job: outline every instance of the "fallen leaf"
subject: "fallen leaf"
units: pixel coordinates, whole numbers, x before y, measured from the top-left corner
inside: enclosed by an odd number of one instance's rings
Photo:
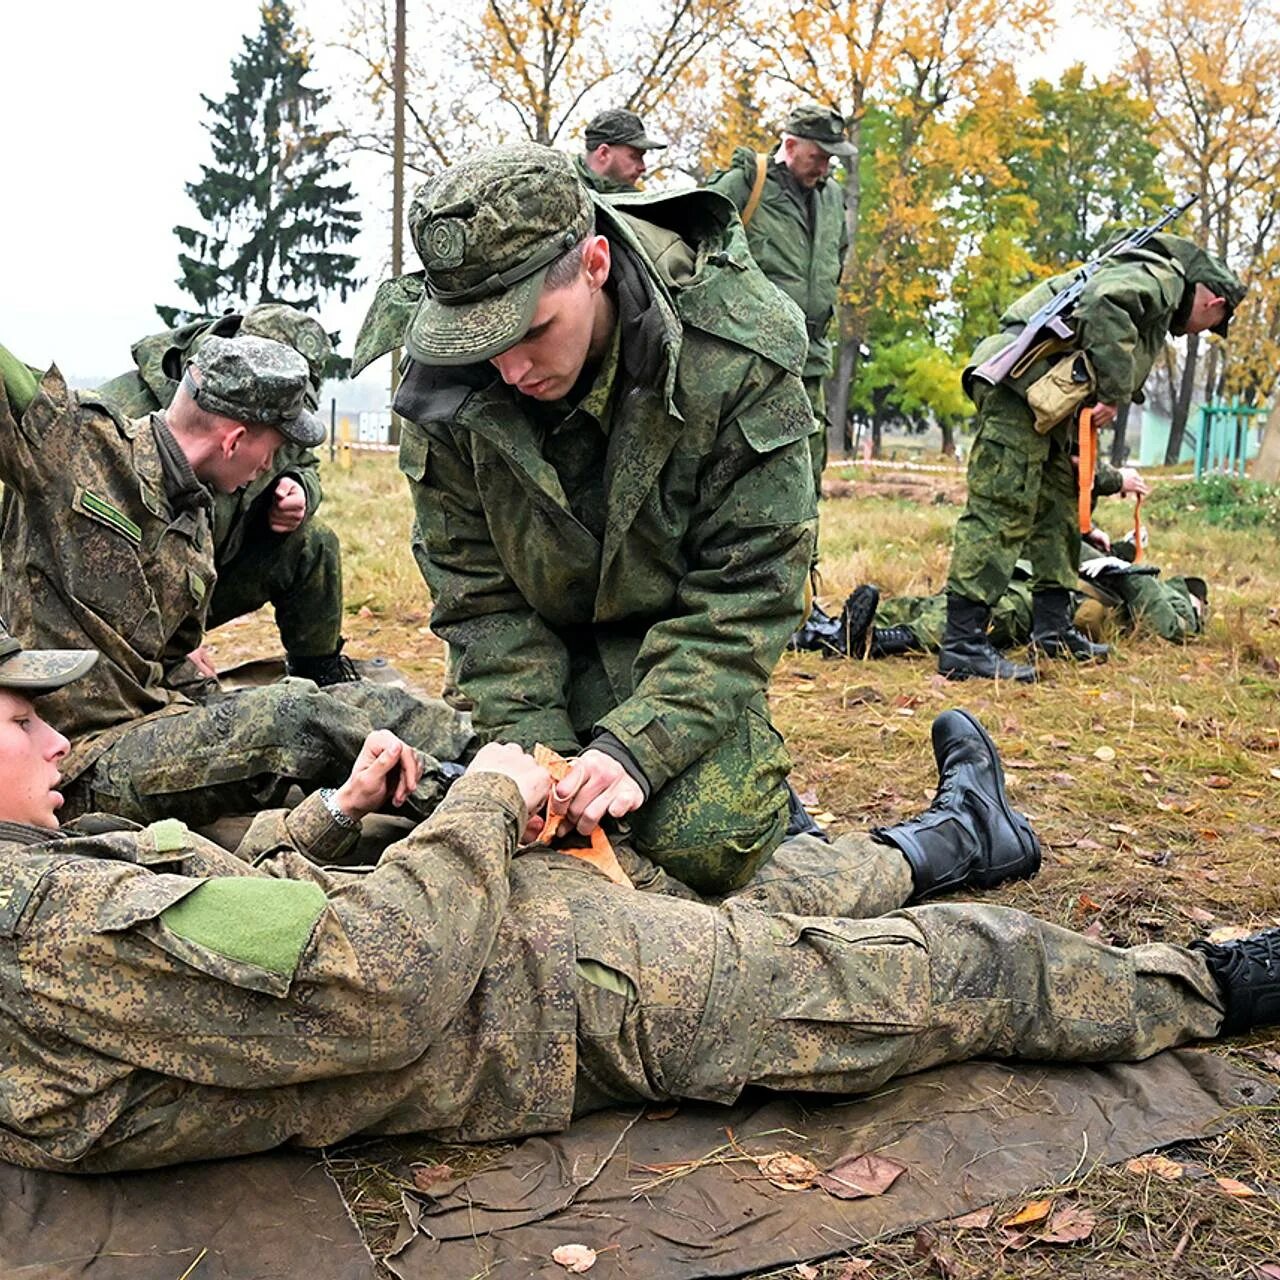
[[[1269,769],[1269,775],[1275,779],[1280,779],[1280,768],[1273,767]]]
[[[454,1171],[450,1165],[442,1163],[438,1164],[415,1165],[413,1171],[413,1181],[416,1189],[425,1192],[429,1191],[441,1182],[451,1178]]]
[[[1103,762],[1110,762],[1116,759],[1116,753],[1114,748],[1105,745],[1097,748],[1093,753],[1094,758]]]
[[[1224,775],[1216,774],[1212,774],[1204,779],[1204,785],[1213,789],[1229,789],[1233,784],[1232,779]]]
[[[1113,940],[1113,936],[1104,930],[1100,919],[1096,919],[1080,932],[1082,936],[1102,942],[1109,945]]]
[[[815,807],[819,802],[818,795],[815,790],[810,789],[799,793],[797,798],[801,804],[808,808]]]
[[[1084,1207],[1069,1205],[1059,1209],[1052,1214],[1045,1229],[1039,1236],[1040,1241],[1045,1243],[1066,1244],[1076,1243],[1089,1238],[1097,1224],[1096,1217],[1092,1211]]]
[[[1076,840],[1074,847],[1081,849],[1098,851],[1104,847],[1099,843],[1087,837],[1083,837]]]
[[[1184,1171],[1184,1165],[1164,1155],[1153,1153],[1129,1160],[1125,1165],[1126,1171],[1141,1175],[1153,1175],[1170,1181],[1182,1178]]]
[[[597,1259],[596,1251],[584,1245],[574,1243],[556,1247],[552,1253],[552,1260],[571,1273],[579,1274],[591,1270]]]
[[[1267,1262],[1256,1267],[1257,1274],[1266,1280],[1280,1280],[1280,1263],[1274,1262]]]
[[[1239,1198],[1251,1198],[1258,1197],[1261,1193],[1245,1184],[1233,1178],[1218,1175],[1214,1180],[1220,1188],[1229,1195]]]
[[[817,1268],[809,1264],[798,1264],[794,1269],[795,1275],[801,1280],[817,1280],[819,1273]]]
[[[1280,1052],[1256,1049],[1246,1049],[1241,1051],[1244,1055],[1276,1072],[1280,1072]]]
[[[1002,764],[1006,769],[1027,770],[1033,770],[1042,767],[1034,761],[1021,759],[1002,759]]]
[[[1050,781],[1056,785],[1062,787],[1070,787],[1076,785],[1076,780],[1074,776],[1067,772],[1056,772],[1050,775]]]
[[[870,1272],[873,1266],[873,1261],[866,1259],[853,1258],[844,1260],[840,1268],[832,1280],[852,1280],[856,1277],[865,1275]]]
[[[679,1105],[672,1105],[670,1106],[650,1110],[645,1113],[644,1118],[649,1121],[663,1121],[671,1119],[679,1112]]]
[[[950,1220],[947,1225],[956,1230],[975,1229],[984,1229],[990,1226],[994,1213],[994,1209],[991,1205]]]
[[[1137,831],[1133,827],[1120,823],[1108,823],[1108,830],[1119,833],[1131,835],[1136,835]]]
[[[839,1199],[853,1199],[882,1195],[906,1171],[907,1167],[894,1160],[874,1154],[865,1154],[855,1157],[848,1157],[838,1162],[815,1179],[817,1185],[829,1194]]]
[[[1191,906],[1179,906],[1178,910],[1193,922],[1202,926],[1212,924],[1216,918],[1214,914],[1201,907]]]
[[[1053,1206],[1053,1199],[1045,1199],[1028,1202],[1019,1211],[1002,1223],[1004,1228],[1015,1228],[1041,1222],[1049,1216]]]
[[[800,1191],[812,1188],[821,1172],[814,1163],[806,1158],[793,1153],[779,1152],[756,1159],[759,1172],[774,1186],[787,1191]]]
[[[1220,926],[1210,930],[1206,936],[1208,941],[1217,944],[1235,941],[1252,936],[1254,930],[1244,926]]]
[[[357,612],[357,617],[364,619],[368,619],[374,616],[373,611],[366,605],[361,607]]]
[[[837,820],[837,816],[833,813],[828,811],[824,811],[812,815],[815,821],[820,825],[824,825],[833,823]]]
[[[1103,906],[1086,893],[1081,893],[1077,899],[1076,909],[1079,914],[1088,914],[1102,910]]]

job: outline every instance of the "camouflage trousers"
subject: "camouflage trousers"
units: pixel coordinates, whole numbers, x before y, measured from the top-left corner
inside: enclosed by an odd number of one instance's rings
[[[204,826],[225,815],[279,807],[294,783],[310,789],[344,782],[366,736],[376,728],[388,728],[428,758],[423,785],[413,800],[421,813],[429,811],[446,787],[434,766],[439,761],[457,761],[472,752],[473,738],[468,718],[439,700],[422,700],[403,690],[366,681],[335,685],[322,691],[309,680],[286,679],[274,685],[224,694],[179,713],[141,720],[122,735],[66,791],[65,820],[89,811],[104,811],[142,824],[174,817],[192,826]]]
[[[877,627],[907,626],[913,631],[921,648],[931,652],[938,652],[946,624],[946,594],[939,593],[931,596],[902,596],[885,599],[878,605],[875,621]],[[1030,586],[1026,581],[1013,581],[992,608],[989,632],[992,644],[1001,649],[1027,644],[1030,638],[1032,610]]]
[[[856,1094],[874,1090],[894,1076],[980,1055],[1048,1061],[1134,1060],[1217,1032],[1223,1018],[1218,990],[1200,955],[1165,943],[1120,950],[1007,908],[970,902],[902,908],[912,892],[909,873],[898,851],[855,835],[828,846],[806,839],[785,844],[767,871],[717,912],[698,914],[692,903],[656,910],[650,894],[610,895],[608,908],[570,898],[577,944],[578,1058],[575,1115],[613,1104],[684,1097],[731,1103],[744,1086]]]
[[[828,424],[825,399],[825,378],[821,376],[803,377],[803,385],[813,410],[816,426],[814,433],[809,439],[812,468],[816,498],[821,502],[822,496],[821,484],[823,472],[828,458]]]
[[[207,618],[207,630],[271,603],[284,650],[292,657],[324,657],[336,652],[342,637],[343,595],[341,552],[338,537],[328,526],[313,517],[289,534],[281,535],[263,531],[247,539],[234,557],[217,565],[218,575]]]
[[[976,432],[967,469],[968,496],[966,506],[955,527],[947,593],[994,606],[1010,585],[1016,561],[1024,556],[1032,563],[1032,590],[1075,587],[1078,567],[1077,482],[1072,459],[1074,428],[1069,420],[1043,436],[1034,430],[1032,413],[1022,398],[1002,385],[980,394]]]

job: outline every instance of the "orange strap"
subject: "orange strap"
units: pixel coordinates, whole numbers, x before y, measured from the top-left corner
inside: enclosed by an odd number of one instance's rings
[[[769,159],[768,155],[764,153],[757,153],[756,160],[756,174],[747,203],[740,216],[744,229],[748,226],[757,208],[761,198],[766,178]]]
[[[598,826],[590,835],[590,847],[562,846],[558,851],[576,857],[593,865],[615,883],[633,889],[633,883],[621,866],[603,829]],[[554,781],[561,781],[571,769],[573,763],[542,743],[536,743],[532,754],[537,763],[547,769]],[[564,815],[552,812],[550,795],[548,798],[543,828],[537,842],[549,845],[557,836]]]
[[[1096,467],[1097,433],[1093,425],[1092,408],[1086,407],[1081,410],[1078,422],[1078,522],[1081,535],[1087,535],[1093,528],[1093,491]]]
[[[1141,563],[1144,558],[1144,552],[1142,535],[1143,531],[1141,512],[1143,501],[1143,495],[1139,492],[1135,497],[1134,528],[1133,537],[1135,550],[1134,563]]]

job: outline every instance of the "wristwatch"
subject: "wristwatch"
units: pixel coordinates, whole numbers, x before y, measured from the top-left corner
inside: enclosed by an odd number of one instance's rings
[[[360,819],[352,817],[342,810],[336,798],[337,793],[335,788],[324,788],[319,791],[320,798],[333,821],[339,827],[350,830],[358,830],[362,827]]]

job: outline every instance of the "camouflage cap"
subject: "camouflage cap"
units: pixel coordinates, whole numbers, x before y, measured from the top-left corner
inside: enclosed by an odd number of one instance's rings
[[[404,342],[414,359],[429,366],[478,363],[506,350],[519,341],[529,328],[549,266],[592,231],[595,207],[564,154],[542,146],[525,144],[487,150],[449,169],[418,189],[407,216],[411,235],[425,268],[426,293],[409,323]]]
[[[667,141],[648,137],[641,119],[636,113],[620,108],[603,110],[590,120],[585,129],[584,138],[587,151],[592,151],[601,144],[633,146],[640,150],[665,149],[668,145]]]
[[[87,673],[100,656],[97,650],[24,650],[18,640],[10,634],[6,624],[0,619],[0,688],[6,688],[25,695],[36,695],[59,688]]]
[[[275,340],[241,334],[234,338],[208,337],[184,374],[184,382],[198,404],[206,410],[244,424],[275,427],[287,439],[305,446],[316,446],[326,437],[322,423],[304,408],[310,370],[305,359],[290,347]],[[198,384],[189,374],[192,364],[201,374]]]
[[[796,107],[788,116],[783,125],[783,133],[814,142],[830,155],[846,158],[853,155],[854,148],[845,135],[845,122],[842,116],[833,109],[813,104]]]
[[[282,343],[296,351],[306,359],[309,368],[311,385],[308,390],[307,401],[310,408],[315,409],[319,401],[319,391],[325,375],[325,365],[332,352],[332,344],[328,334],[316,319],[287,304],[277,303],[266,303],[249,308],[244,314],[239,331],[239,336],[256,336]]]

